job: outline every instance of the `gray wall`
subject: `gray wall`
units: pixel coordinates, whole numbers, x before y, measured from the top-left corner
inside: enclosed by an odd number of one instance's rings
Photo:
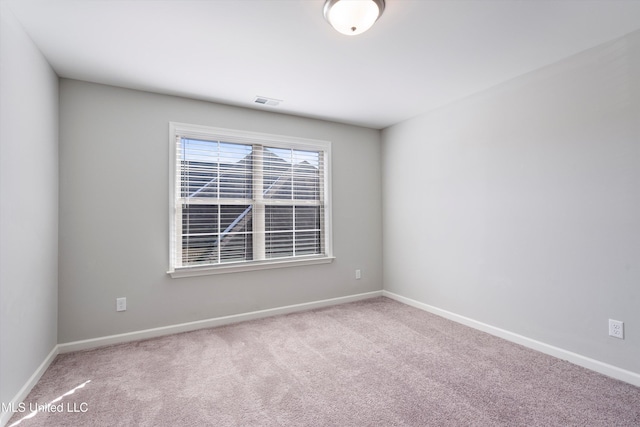
[[[384,287],[388,291],[640,374],[640,31],[498,86],[434,112],[400,123],[383,131],[383,195]],[[624,341],[608,337],[608,318],[625,321],[626,337]]]
[[[57,304],[58,184],[58,78],[4,4],[0,4],[0,282],[0,402],[9,403],[57,344]]]
[[[380,132],[374,130],[168,96],[62,79],[60,85],[60,209],[59,342],[63,343],[162,326],[373,291],[382,289],[382,248]],[[333,219],[333,243],[336,260],[330,264],[177,279],[168,277],[169,184],[168,167],[170,121],[180,122],[332,141]],[[115,312],[115,297],[127,297],[128,311]],[[354,280],[355,268],[363,269],[363,279]]]

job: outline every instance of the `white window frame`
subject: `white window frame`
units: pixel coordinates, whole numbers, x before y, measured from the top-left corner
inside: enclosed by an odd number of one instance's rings
[[[332,249],[331,190],[331,141],[326,141],[221,128],[174,122],[169,122],[169,234],[170,238],[169,269],[166,273],[175,278],[237,272],[328,263],[332,262],[334,258]],[[323,241],[324,253],[320,254],[252,261],[237,262],[200,266],[178,266],[177,259],[182,246],[177,236],[182,219],[178,212],[178,205],[176,196],[179,192],[180,183],[176,176],[177,168],[177,139],[182,137],[209,140],[217,140],[234,143],[265,145],[273,147],[306,150],[322,151],[325,157],[323,174],[324,180],[324,230]]]

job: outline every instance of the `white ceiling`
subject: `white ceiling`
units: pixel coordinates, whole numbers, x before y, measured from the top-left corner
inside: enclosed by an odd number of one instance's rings
[[[371,30],[357,37],[343,36],[332,29],[322,16],[323,0],[4,0],[55,70],[64,77],[238,105],[377,128],[382,128],[444,105],[640,28],[640,1],[500,0],[388,0],[385,12]],[[253,102],[256,95],[284,100],[278,107],[260,106]]]

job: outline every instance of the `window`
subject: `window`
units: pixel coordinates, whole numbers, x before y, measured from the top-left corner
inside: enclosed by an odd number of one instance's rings
[[[176,123],[170,123],[171,179],[170,196],[171,232],[170,274],[175,277],[325,262],[332,261],[330,231],[330,179],[330,142],[246,132]]]

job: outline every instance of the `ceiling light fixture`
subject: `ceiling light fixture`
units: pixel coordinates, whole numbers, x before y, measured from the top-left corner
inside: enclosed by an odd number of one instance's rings
[[[358,35],[368,30],[377,20],[383,13],[385,6],[385,0],[326,0],[324,7],[324,18],[339,32],[346,35]]]

